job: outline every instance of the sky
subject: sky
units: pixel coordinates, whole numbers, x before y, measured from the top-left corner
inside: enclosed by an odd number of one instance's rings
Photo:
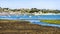
[[[19,8],[33,8],[46,9],[60,9],[60,0],[0,0],[0,7],[5,8],[14,8],[12,9]]]

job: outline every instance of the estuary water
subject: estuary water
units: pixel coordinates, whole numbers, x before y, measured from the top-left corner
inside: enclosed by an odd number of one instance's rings
[[[0,19],[4,19],[17,20],[24,20],[29,21],[34,24],[42,25],[45,26],[49,26],[60,27],[60,24],[52,24],[41,22],[40,21],[41,19],[45,19],[54,20],[60,20],[60,15],[35,15],[37,16],[33,15],[7,15],[3,16],[0,16]]]

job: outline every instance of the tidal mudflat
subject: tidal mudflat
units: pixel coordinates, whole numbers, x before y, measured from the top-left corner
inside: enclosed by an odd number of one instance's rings
[[[60,34],[60,28],[49,26],[43,26],[35,24],[33,24],[28,21],[23,21],[11,20],[0,20],[0,34]]]
[[[36,15],[38,16],[32,15],[17,15],[19,16],[13,15],[8,16],[10,15],[6,16],[0,16],[0,34],[60,34],[60,24],[51,24],[50,22],[49,24],[42,21],[40,20],[46,20],[44,19],[49,20],[51,20],[49,19],[54,20],[51,22],[55,23],[55,20],[57,22],[56,23],[58,22],[59,23],[60,21],[57,21],[56,20],[59,20],[60,20],[60,15]],[[49,22],[49,21],[48,20],[48,22]]]

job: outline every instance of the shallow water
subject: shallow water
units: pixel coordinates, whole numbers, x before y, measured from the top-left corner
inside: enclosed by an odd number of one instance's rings
[[[19,20],[24,19],[22,20],[26,19],[24,20],[29,21],[34,24],[37,24],[45,26],[53,26],[60,27],[60,23],[59,25],[57,24],[51,24],[40,22],[41,19],[47,19],[56,20],[60,20],[60,15],[42,15],[38,16],[28,15],[8,15],[6,16],[0,16],[0,19],[10,19],[15,20]]]
[[[26,15],[9,15],[5,16],[0,16],[0,18],[10,18],[14,19],[12,18],[19,19],[17,18],[21,19],[19,18],[24,19],[60,19],[60,15],[42,15],[38,16]]]

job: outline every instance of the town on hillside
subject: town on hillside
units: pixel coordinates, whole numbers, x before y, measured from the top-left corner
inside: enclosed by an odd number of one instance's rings
[[[58,9],[54,10],[48,9],[43,9],[31,8],[32,9],[27,8],[23,9],[25,8],[15,9],[5,8],[1,8],[0,6],[0,15],[2,15],[13,14],[17,15],[22,14],[35,14],[33,15],[37,14],[36,15],[49,14],[60,14],[60,10],[56,10]]]

